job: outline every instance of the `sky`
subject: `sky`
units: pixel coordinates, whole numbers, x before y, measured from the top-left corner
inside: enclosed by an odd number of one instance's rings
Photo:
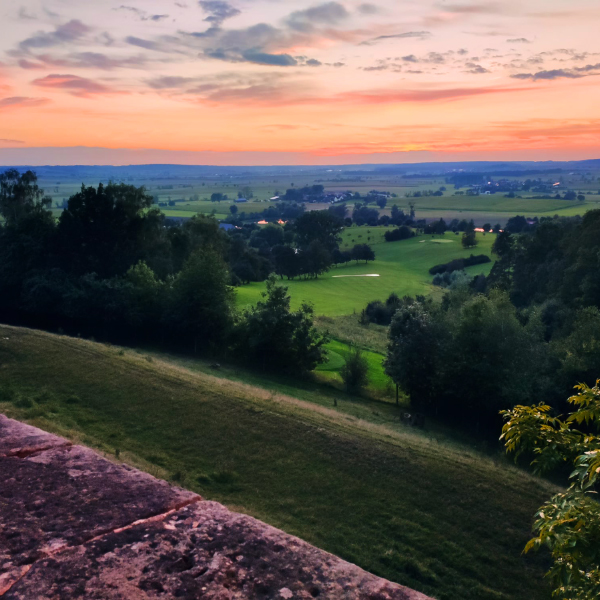
[[[12,0],[0,3],[0,164],[122,164],[160,162],[192,164],[343,164],[467,160],[574,160],[600,157],[600,2],[596,0],[393,0],[312,2],[303,0]]]

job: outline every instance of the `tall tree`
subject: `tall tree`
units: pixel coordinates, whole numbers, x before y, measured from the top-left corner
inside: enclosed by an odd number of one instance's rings
[[[13,225],[30,213],[44,211],[51,207],[52,199],[44,195],[44,190],[38,187],[36,174],[29,170],[22,174],[17,169],[9,169],[0,175],[0,213],[9,225]]]
[[[62,260],[69,265],[75,273],[81,274],[93,272],[102,277],[124,274],[130,267],[141,259],[140,244],[143,233],[149,234],[145,229],[146,211],[151,207],[152,197],[144,189],[124,184],[109,183],[106,187],[101,183],[97,188],[82,186],[81,191],[70,198],[67,207],[62,213],[59,221],[58,232],[61,242]],[[155,232],[160,233],[158,227]]]

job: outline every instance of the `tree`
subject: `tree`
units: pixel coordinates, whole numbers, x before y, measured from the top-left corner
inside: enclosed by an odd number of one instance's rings
[[[229,210],[232,215],[236,215],[238,211],[238,209],[237,205],[233,204],[229,207]]]
[[[212,248],[206,248],[195,252],[187,261],[174,281],[170,301],[170,313],[168,320],[175,328],[178,335],[188,339],[192,342],[195,350],[213,348],[223,342],[229,332],[232,321],[232,312],[234,301],[234,294],[229,285],[230,277],[221,255]]]
[[[340,370],[340,374],[344,383],[349,391],[358,391],[367,385],[368,381],[368,362],[366,358],[359,347],[353,346],[349,351],[345,358],[344,363]]]
[[[414,236],[413,230],[408,227],[404,225],[400,227],[386,232],[385,231],[384,237],[386,242],[390,242],[395,241],[408,239]]]
[[[252,199],[254,195],[253,192],[252,188],[249,186],[243,186],[239,192],[237,196],[241,198]]]
[[[436,392],[436,375],[439,371],[438,367],[439,361],[441,336],[434,315],[423,303],[414,302],[407,304],[396,312],[390,325],[388,351],[384,364],[385,373],[400,387],[409,394],[413,403],[421,407],[429,405]]]
[[[29,170],[22,174],[15,169],[9,169],[0,175],[0,212],[10,226],[15,224],[26,215],[33,212],[46,211],[51,205],[52,199],[44,195],[44,190],[39,188],[36,174]]]
[[[368,244],[356,244],[353,248],[351,252],[353,259],[358,263],[361,259],[366,262],[375,260],[375,253],[372,249]]]
[[[310,211],[303,214],[296,219],[295,226],[296,237],[300,248],[307,248],[311,242],[318,240],[330,253],[338,245],[341,239],[340,235],[343,229],[343,221],[337,216],[329,211]]]
[[[130,267],[143,258],[141,250],[142,241],[151,250],[157,238],[163,236],[162,217],[157,209],[148,210],[152,204],[152,198],[143,187],[138,188],[124,184],[109,183],[108,185],[99,184],[98,188],[81,186],[81,191],[70,198],[67,207],[62,213],[59,220],[58,229],[62,259],[76,274],[95,273],[102,277],[124,274]]]
[[[386,207],[387,203],[387,199],[385,196],[381,196],[377,198],[376,203],[379,207],[379,208],[383,210]]]
[[[471,248],[475,247],[478,243],[476,236],[476,232],[473,230],[463,232],[462,240],[462,244],[464,248]]]
[[[584,384],[576,385],[579,392],[568,400],[575,410],[566,417],[553,417],[551,406],[541,403],[536,406],[519,406],[501,413],[506,421],[501,436],[508,453],[513,453],[517,458],[525,452],[534,456],[532,464],[537,473],[548,472],[563,465],[573,468],[566,491],[558,493],[537,512],[533,528],[535,536],[525,547],[525,551],[536,550],[544,546],[550,549],[554,563],[548,574],[554,586],[554,597],[564,600],[593,600],[600,597],[600,504],[596,498],[600,477],[600,438],[597,434],[600,429],[600,389],[598,380],[592,389]]]
[[[318,240],[313,240],[305,250],[301,254],[303,269],[305,273],[311,275],[316,278],[319,275],[329,270],[332,263],[332,255],[325,246],[325,245]]]
[[[211,194],[211,202],[221,202],[224,198],[223,194],[221,193],[216,192]]]
[[[310,305],[303,303],[297,311],[290,311],[290,298],[287,287],[278,284],[274,274],[267,279],[267,289],[262,295],[264,299],[251,308],[245,311],[236,329],[236,352],[247,361],[261,366],[266,370],[283,370],[287,372],[302,373],[312,370],[326,359],[325,345],[328,341],[327,337],[320,334],[313,325],[314,311]]]

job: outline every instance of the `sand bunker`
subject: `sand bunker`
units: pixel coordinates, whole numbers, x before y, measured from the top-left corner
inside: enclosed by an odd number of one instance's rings
[[[381,275],[377,274],[359,274],[355,275],[342,275],[332,276],[333,278],[352,277],[378,277]]]

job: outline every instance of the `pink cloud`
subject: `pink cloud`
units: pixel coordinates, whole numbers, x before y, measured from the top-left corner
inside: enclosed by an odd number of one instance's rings
[[[66,90],[73,95],[81,97],[90,97],[94,95],[102,95],[122,93],[94,80],[73,75],[65,74],[51,74],[39,79],[35,79],[32,83],[37,86],[46,88]]]
[[[16,97],[9,97],[0,99],[0,110],[5,110],[17,108],[32,108],[41,106],[49,103],[50,100],[43,98],[22,97],[18,96]]]

